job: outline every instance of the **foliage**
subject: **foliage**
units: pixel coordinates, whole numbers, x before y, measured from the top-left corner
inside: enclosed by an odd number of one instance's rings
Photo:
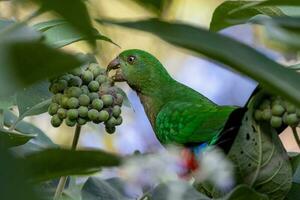
[[[300,9],[299,0],[235,1],[226,1],[217,7],[213,14],[209,30],[184,23],[163,20],[163,15],[173,1],[159,0],[144,1],[132,0],[149,10],[159,18],[139,19],[132,21],[111,20],[98,17],[93,21],[87,6],[88,1],[78,0],[20,0],[15,2],[23,6],[23,3],[34,4],[38,9],[22,21],[0,19],[0,176],[0,187],[1,199],[40,199],[48,196],[42,191],[43,184],[51,182],[53,191],[57,184],[55,178],[72,175],[89,175],[100,171],[105,167],[119,166],[125,158],[98,150],[82,150],[78,151],[62,149],[51,141],[46,134],[33,124],[24,121],[25,117],[46,113],[52,96],[48,90],[49,86],[48,80],[90,62],[89,56],[72,54],[59,48],[65,47],[79,41],[86,41],[96,50],[98,41],[104,41],[117,45],[108,36],[104,36],[93,26],[93,22],[112,24],[148,32],[176,46],[204,56],[211,60],[227,66],[257,81],[269,92],[283,97],[300,106],[300,82],[297,65],[288,68],[271,59],[252,47],[216,32],[237,25],[248,24],[264,27],[268,37],[295,54],[299,49],[299,18],[292,15],[284,6]],[[225,194],[210,183],[202,183],[195,188],[186,182],[176,181],[162,183],[151,189],[144,191],[142,199],[173,199],[176,193],[176,198],[189,200],[198,199],[208,200],[212,198],[223,200],[246,199],[294,199],[299,197],[300,179],[300,159],[299,154],[290,155],[290,161],[274,129],[263,123],[252,123],[253,107],[263,95],[258,95],[249,104],[250,111],[243,119],[243,127],[238,134],[228,156],[236,165],[237,186]],[[117,179],[105,180],[90,176],[79,186],[73,178],[61,199],[135,199],[125,191],[128,184]],[[46,12],[52,12],[60,17],[41,22],[32,26],[28,22]],[[10,110],[18,110],[18,116]],[[48,199],[52,199],[53,193]]]

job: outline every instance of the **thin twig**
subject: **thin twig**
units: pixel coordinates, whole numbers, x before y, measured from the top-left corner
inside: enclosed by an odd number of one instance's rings
[[[292,127],[293,134],[297,144],[300,150],[300,142],[299,135],[298,135],[296,127]]]
[[[61,196],[63,192],[66,182],[68,178],[69,177],[61,177],[59,181],[59,184],[58,185],[53,199],[56,200],[58,200]],[[75,151],[78,143],[81,130],[81,126],[77,124],[74,135],[72,144],[71,149]]]

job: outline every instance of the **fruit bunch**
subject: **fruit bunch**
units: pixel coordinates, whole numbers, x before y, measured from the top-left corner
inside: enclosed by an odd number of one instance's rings
[[[49,89],[54,95],[48,110],[48,113],[52,116],[51,123],[53,127],[59,127],[65,119],[65,124],[69,126],[82,125],[86,124],[88,122],[93,122],[97,124],[103,122],[108,133],[115,133],[115,127],[122,123],[121,110],[123,99],[123,97],[120,91],[108,77],[104,68],[100,68],[98,64],[92,63],[88,67],[82,68],[78,68],[69,73],[63,75],[52,79]]]
[[[289,102],[284,100],[280,97],[271,97],[263,100],[257,109],[256,109],[254,113],[254,117],[256,121],[269,121],[272,127],[277,128],[282,127],[280,126],[287,125],[293,127],[298,126],[300,121],[300,109],[296,108],[296,106]]]

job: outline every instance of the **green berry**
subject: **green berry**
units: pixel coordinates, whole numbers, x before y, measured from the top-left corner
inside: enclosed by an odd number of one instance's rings
[[[77,68],[73,70],[72,70],[71,74],[73,74],[75,76],[81,76],[82,72],[83,72],[82,68]]]
[[[93,99],[98,99],[99,98],[99,94],[95,92],[91,92],[93,93],[89,93],[89,95],[88,95],[91,101],[95,100]]]
[[[51,123],[53,127],[59,127],[61,125],[62,121],[57,115],[54,115],[51,119]]]
[[[77,98],[73,97],[71,97],[70,99],[69,97],[68,103],[68,107],[71,108],[78,108],[79,104],[79,100]]]
[[[99,121],[107,121],[109,118],[109,113],[105,110],[103,110],[99,112]]]
[[[88,95],[84,94],[83,94],[79,96],[79,104],[82,106],[88,106],[90,102],[90,99]]]
[[[299,122],[299,120],[296,114],[294,113],[290,114],[288,114],[286,118],[286,121],[288,125],[293,126],[297,125]]]
[[[68,84],[68,82],[64,80],[59,80],[57,83],[58,90],[61,92],[62,91],[66,88],[67,88]]]
[[[48,113],[51,115],[55,115],[57,112],[59,108],[59,105],[56,103],[51,103],[48,108]]]
[[[117,121],[115,117],[110,117],[106,122],[106,124],[108,127],[112,127],[116,125],[117,123]]]
[[[95,80],[101,85],[103,83],[107,81],[107,77],[104,75],[98,75]]]
[[[76,120],[68,118],[65,119],[65,124],[70,127],[72,127],[76,125]]]
[[[260,104],[259,108],[262,110],[266,109],[270,109],[270,104],[271,104],[270,100],[266,99]]]
[[[74,97],[78,98],[82,93],[82,90],[78,87],[71,87],[66,90],[66,95],[69,97]]]
[[[78,117],[78,110],[76,109],[69,109],[67,112],[67,118],[71,119],[72,120],[79,118]]]
[[[94,63],[91,63],[89,66],[88,70],[92,72],[95,78],[96,77],[102,72],[100,71],[102,71],[98,64]]]
[[[121,116],[119,116],[116,120],[116,124],[117,126],[122,124],[123,120]]]
[[[52,98],[52,102],[54,103],[61,104],[62,96],[64,96],[60,93],[55,94]]]
[[[92,108],[93,108],[100,111],[103,107],[103,103],[102,100],[98,99],[94,99],[92,102]]]
[[[272,106],[272,114],[276,116],[282,116],[285,111],[284,107],[282,105],[276,104]]]
[[[72,75],[70,74],[66,74],[62,76],[59,78],[62,80],[68,81],[67,82],[71,79]]]
[[[262,120],[262,111],[260,110],[255,110],[254,117],[256,121],[258,121]]]
[[[82,85],[82,81],[80,77],[76,76],[72,76],[68,82],[69,87],[70,86],[73,86],[78,87]]]
[[[103,95],[101,98],[104,104],[104,106],[111,106],[113,103],[113,99],[112,95]]]
[[[80,106],[78,109],[78,113],[80,117],[84,117],[83,118],[88,116],[88,108],[83,106]]]
[[[121,113],[121,109],[120,106],[117,105],[113,107],[112,111],[112,115],[117,118],[118,117],[119,117]]]
[[[262,119],[266,121],[269,121],[271,118],[272,114],[270,109],[265,109],[264,111],[263,109],[262,115]]]
[[[93,92],[98,92],[99,90],[100,85],[99,84],[97,81],[91,81],[88,85],[89,90]]]
[[[90,93],[88,87],[89,86],[83,85],[81,87],[82,93],[88,95]]]
[[[121,106],[123,102],[123,98],[124,98],[122,94],[117,93],[116,96],[116,98],[114,102],[115,104]]]
[[[105,127],[106,132],[109,134],[113,134],[116,130],[116,128],[114,127]]]
[[[67,96],[63,95],[61,99],[61,106],[64,108],[68,108],[68,102],[69,98]]]
[[[296,111],[296,107],[292,104],[288,102],[286,102],[286,106],[285,104],[287,112],[290,114],[291,113],[295,113]]]
[[[96,109],[92,109],[88,111],[88,118],[92,121],[97,121],[99,114],[99,113]]]
[[[93,73],[89,71],[84,71],[82,75],[82,81],[85,83],[90,83],[94,78]]]
[[[272,116],[271,119],[270,123],[272,127],[277,128],[281,127],[282,125],[282,118],[277,116]]]
[[[62,108],[59,108],[57,112],[58,117],[61,119],[65,119],[67,115],[67,113],[66,109]]]
[[[54,94],[56,94],[60,92],[61,92],[59,86],[59,84],[57,83],[53,83],[50,87],[50,91]]]
[[[77,121],[78,124],[82,126],[83,125],[85,125],[87,121],[86,120],[82,118],[78,118]]]

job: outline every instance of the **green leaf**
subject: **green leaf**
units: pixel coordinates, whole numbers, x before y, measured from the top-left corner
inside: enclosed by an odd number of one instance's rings
[[[232,13],[230,12],[242,6],[246,5],[250,3],[251,4],[258,1],[225,1],[215,9],[210,25],[210,30],[213,31],[219,31],[225,28],[236,25],[241,24],[246,22],[253,17],[260,14],[270,16],[284,16],[284,13],[277,7],[268,6],[262,7],[253,7]]]
[[[76,151],[60,149],[49,149],[33,153],[25,156],[25,163],[27,166],[27,170],[29,170],[31,174],[31,181],[35,182],[39,182],[48,180],[56,178],[63,176],[76,175],[84,175],[94,173],[98,171],[103,167],[107,167],[116,166],[120,164],[121,160],[118,156],[98,150],[80,150]]]
[[[31,139],[35,137],[37,135],[29,134],[23,134],[15,132],[2,129],[0,129],[0,147],[10,148],[8,147],[10,147],[22,145],[26,143]]]
[[[9,96],[5,96],[1,97],[0,95],[0,109],[8,109],[14,105],[16,104],[16,95],[7,95]]]
[[[12,94],[18,90],[27,86],[46,79],[46,78],[55,76],[71,70],[72,69],[80,66],[82,62],[73,55],[68,54],[64,52],[53,49],[39,42],[14,42],[16,43],[2,44],[0,47],[0,96]]]
[[[221,63],[225,64],[242,73],[254,79],[267,89],[275,94],[278,94],[285,97],[297,105],[300,106],[300,82],[299,74],[282,66],[254,49],[242,43],[228,37],[216,33],[210,32],[204,29],[180,23],[174,23],[166,22],[155,19],[150,19],[146,20],[133,22],[122,22],[107,20],[105,22],[135,29],[147,31],[174,45],[188,49]]]
[[[240,185],[235,188],[228,194],[224,197],[217,200],[269,200],[269,199],[266,195],[262,194],[259,193],[255,191],[246,185]]]
[[[49,91],[49,85],[50,85],[48,81],[44,81],[42,82],[41,82],[24,89],[17,93],[17,103],[19,111],[19,120],[20,120],[27,116],[42,114],[42,113],[47,112],[47,110],[50,104],[52,95]]]
[[[93,177],[89,177],[82,189],[82,199],[85,200],[108,200],[106,199],[113,200],[125,200],[125,198],[115,189],[108,183],[98,178]]]
[[[299,198],[300,194],[300,184],[296,183],[293,183],[291,189],[288,194],[285,200],[294,200]]]
[[[211,199],[199,192],[189,184],[187,182],[179,181],[171,181],[164,183],[160,184],[156,187],[154,189],[149,195],[151,200],[164,200],[169,199],[188,200],[209,200]]]
[[[90,43],[94,46],[95,46],[94,30],[93,29],[89,15],[88,11],[85,4],[82,0],[29,0],[36,3],[40,5],[41,9],[45,11],[52,11],[64,18],[67,21],[79,32],[87,38]]]
[[[246,113],[243,119],[242,124],[228,155],[228,157],[232,160],[236,167],[237,176],[241,183],[247,184],[258,192],[265,194],[271,199],[283,199],[290,189],[292,178],[292,170],[285,150],[281,142],[275,129],[272,128],[268,122],[257,123],[253,118],[254,107],[256,107],[264,96],[264,92],[260,92],[254,96],[248,106],[249,109]]]
[[[62,19],[55,19],[51,20],[38,23],[34,25],[33,26],[34,29],[41,32],[44,32],[51,28],[59,25],[66,24],[67,22],[66,20]]]
[[[65,46],[79,41],[86,40],[87,38],[75,29],[69,24],[66,21],[62,20],[51,20],[53,21],[42,22],[34,26],[38,29],[42,30],[45,37],[45,42],[51,46],[55,48],[60,48]],[[116,45],[112,40],[107,37],[102,35],[95,29],[94,28],[94,33],[93,38],[97,40],[101,40],[109,42]]]

